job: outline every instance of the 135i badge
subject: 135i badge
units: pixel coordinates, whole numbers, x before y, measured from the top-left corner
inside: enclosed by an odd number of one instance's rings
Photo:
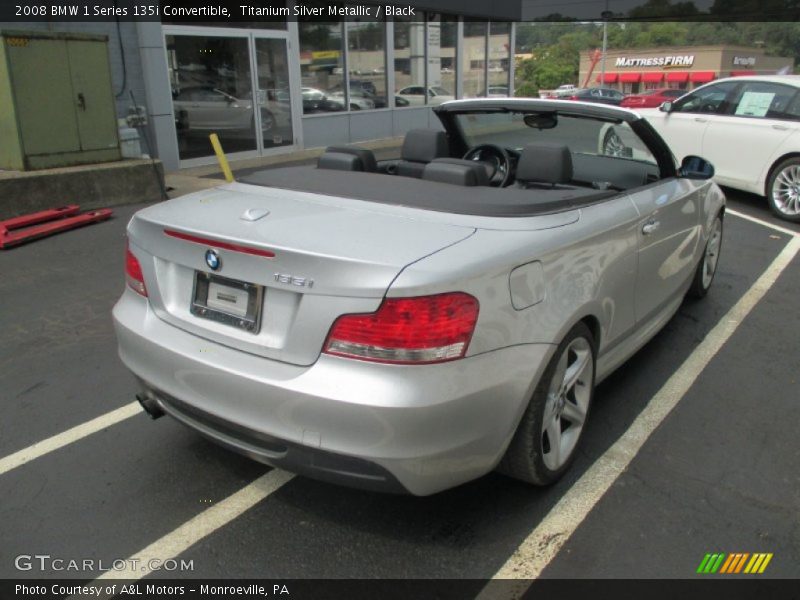
[[[306,277],[299,277],[289,274],[279,273],[275,273],[274,278],[276,282],[302,287],[306,287],[310,288],[313,287],[314,280]]]

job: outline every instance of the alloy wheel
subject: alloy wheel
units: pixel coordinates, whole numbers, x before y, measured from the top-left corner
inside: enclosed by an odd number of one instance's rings
[[[702,280],[702,284],[705,289],[710,286],[716,271],[721,244],[722,232],[721,222],[718,217],[714,222],[706,248],[703,261]]]
[[[588,340],[582,337],[576,337],[564,350],[559,360],[550,384],[545,404],[540,437],[541,456],[546,467],[552,471],[557,471],[570,460],[579,439],[587,414],[591,397],[594,367],[594,359],[592,349]]]
[[[795,216],[800,215],[800,165],[796,164],[790,164],[781,170],[775,177],[771,192],[774,204],[777,210],[783,214],[790,216]]]

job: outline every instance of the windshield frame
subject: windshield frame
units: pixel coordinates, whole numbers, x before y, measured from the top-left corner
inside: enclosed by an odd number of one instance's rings
[[[669,147],[652,126],[639,114],[632,110],[617,107],[564,100],[552,100],[521,98],[507,98],[503,99],[481,99],[459,100],[444,103],[432,109],[440,120],[448,136],[452,151],[462,156],[470,149],[466,137],[460,127],[457,116],[472,113],[513,112],[526,114],[547,112],[567,116],[589,118],[607,122],[611,124],[624,122],[628,124],[654,157],[658,166],[661,179],[677,176],[677,162]]]

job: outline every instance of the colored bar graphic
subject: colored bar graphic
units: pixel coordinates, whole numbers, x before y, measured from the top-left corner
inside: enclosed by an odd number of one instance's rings
[[[738,562],[736,568],[735,573],[740,573],[744,566],[745,562],[749,556],[749,553],[745,553],[743,554],[742,554],[741,558]]]
[[[773,553],[768,553],[765,557],[763,562],[760,567],[758,571],[759,574],[763,573],[773,556]]]
[[[726,555],[725,553],[719,553],[715,561],[711,567],[709,572],[712,573],[716,573],[723,561]]]
[[[696,571],[696,573],[707,574],[763,574],[767,566],[773,557],[773,553],[733,553],[729,554],[723,553],[706,553]]]
[[[710,561],[712,555],[708,553],[707,552],[704,557],[697,569],[695,573],[705,573],[706,571],[705,572],[706,567]]]
[[[735,558],[735,554],[730,554],[725,562],[722,567],[720,572],[723,573],[727,573],[731,565]]]

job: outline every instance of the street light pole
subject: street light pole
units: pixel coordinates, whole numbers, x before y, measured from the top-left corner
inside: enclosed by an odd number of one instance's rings
[[[602,44],[601,67],[601,74],[600,78],[601,88],[605,83],[605,67],[606,61],[607,39],[607,20],[603,20],[603,39]]]
[[[606,62],[607,40],[607,31],[608,19],[613,15],[608,9],[609,0],[605,0],[605,9],[601,14],[603,21],[603,38],[602,45],[601,68],[601,73],[600,77],[601,81],[601,88],[605,83],[605,68]]]

